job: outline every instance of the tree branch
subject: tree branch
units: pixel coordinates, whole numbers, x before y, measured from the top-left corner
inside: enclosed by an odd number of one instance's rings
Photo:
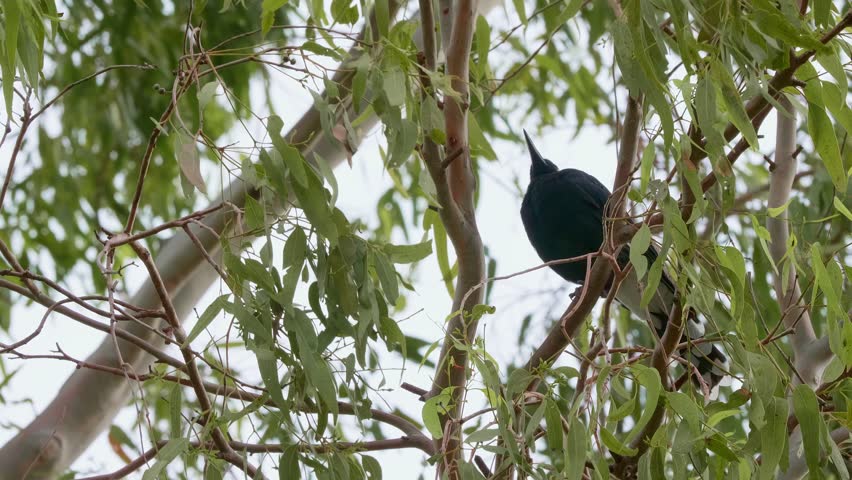
[[[437,189],[440,206],[439,214],[456,253],[459,271],[451,312],[458,312],[448,321],[447,330],[430,396],[438,395],[446,388],[451,387],[451,405],[441,418],[444,429],[444,439],[435,439],[436,447],[441,448],[445,458],[439,463],[438,470],[453,480],[459,476],[458,466],[461,450],[461,437],[459,420],[463,411],[464,388],[467,378],[468,354],[466,349],[457,348],[455,344],[470,345],[476,333],[477,321],[467,314],[470,308],[482,302],[482,291],[477,289],[470,297],[467,293],[485,278],[484,249],[476,223],[474,198],[475,182],[472,171],[470,152],[468,147],[467,114],[469,106],[469,60],[477,11],[477,0],[461,0],[456,3],[451,39],[447,52],[447,71],[454,93],[445,95],[444,108],[447,143],[445,150],[451,152],[461,151],[458,158],[445,168],[428,143],[424,160]]]
[[[316,445],[303,443],[297,445],[300,451],[307,453],[327,453],[337,451],[347,451],[354,452],[392,450],[411,448],[419,448],[415,440],[408,437],[399,437],[399,438],[360,442],[334,442]],[[115,480],[123,478],[139,469],[148,462],[156,457],[157,452],[164,447],[167,441],[160,441],[153,447],[117,471],[108,474],[85,477],[77,480]],[[234,450],[250,454],[267,453],[282,453],[291,445],[287,444],[258,444],[235,441],[229,441],[228,445]],[[197,441],[193,441],[189,443],[189,448],[209,448],[209,445]],[[247,471],[251,478],[266,478],[253,468]],[[231,460],[222,455],[217,455],[232,464]],[[235,464],[238,468],[243,469],[242,465]]]
[[[816,339],[809,313],[804,305],[800,303],[801,293],[798,283],[795,263],[791,262],[788,269],[784,268],[783,264],[787,255],[789,234],[788,214],[786,209],[775,217],[767,216],[766,226],[771,236],[769,247],[773,262],[778,270],[774,279],[774,288],[782,315],[781,321],[786,328],[794,329],[794,333],[790,336],[793,349],[795,367],[805,382],[813,387],[818,384],[821,371],[826,366],[805,355],[807,350]],[[789,200],[797,170],[798,162],[795,155],[797,123],[795,110],[787,97],[782,97],[779,101],[786,111],[778,111],[775,156],[775,167],[770,176],[769,196],[767,202],[767,208],[777,208],[786,204]],[[783,275],[784,270],[788,270],[787,277]]]

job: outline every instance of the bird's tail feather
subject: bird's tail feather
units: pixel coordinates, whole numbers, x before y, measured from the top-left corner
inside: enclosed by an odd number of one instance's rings
[[[716,345],[703,341],[705,334],[704,325],[697,319],[695,312],[691,309],[683,337],[682,343],[687,343],[687,347],[679,353],[686,358],[694,365],[705,381],[710,387],[714,387],[724,378],[727,367],[727,357]]]
[[[688,360],[697,370],[710,388],[715,387],[725,377],[727,368],[727,359],[725,355],[717,346],[712,343],[702,340],[705,336],[704,324],[698,319],[694,310],[689,311],[681,342],[688,346],[677,354]],[[632,272],[621,284],[616,296],[617,300],[630,310],[637,314],[644,312],[643,318],[649,313],[651,322],[659,336],[663,336],[668,319],[669,311],[676,301],[677,296],[674,285],[669,279],[664,277],[659,286],[656,293],[644,309],[641,305],[641,297],[644,290],[643,286]]]

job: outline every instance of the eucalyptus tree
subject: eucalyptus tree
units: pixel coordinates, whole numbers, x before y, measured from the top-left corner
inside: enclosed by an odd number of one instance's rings
[[[847,478],[852,351],[850,243],[850,10],[849,2],[617,0],[514,1],[502,10],[476,0],[346,2],[264,0],[91,2],[6,0],[2,5],[3,179],[0,195],[0,402],[8,402],[16,373],[32,359],[47,359],[76,366],[52,400],[34,418],[2,420],[16,428],[0,451],[1,478],[83,478],[71,465],[105,429],[123,468],[91,478],[117,478],[145,471],[143,478],[299,477],[381,478],[380,451],[411,448],[443,478],[803,478]],[[551,330],[537,339],[528,334],[528,321],[501,314],[502,299],[486,294],[495,283],[534,271],[503,272],[476,223],[490,208],[479,202],[479,186],[510,161],[491,142],[521,141],[521,127],[543,131],[568,120],[576,125],[575,136],[590,128],[606,130],[618,151],[602,247],[580,259],[588,268],[583,287],[531,314]],[[612,301],[625,275],[636,274],[649,298],[666,272],[680,293],[662,336],[618,309]],[[356,219],[339,207],[338,164],[381,161],[387,186],[371,219]],[[708,322],[704,339],[728,354],[727,383],[715,392],[696,379],[681,355],[683,320],[694,313]],[[448,293],[442,337],[421,338],[415,322],[401,322],[414,293],[423,290],[412,264],[437,263]],[[32,341],[54,326],[50,319],[80,323],[104,341],[88,358],[33,347]],[[485,316],[497,317],[527,357],[518,365],[497,362],[478,327]],[[431,385],[395,385],[381,374],[383,361],[430,369]],[[613,260],[624,246],[643,253],[653,241],[660,249],[654,262],[638,254],[627,267]],[[380,158],[366,158],[358,149],[368,134],[380,138]],[[401,406],[379,402],[387,388],[411,392]],[[121,411],[136,416],[133,433],[112,424]],[[288,120],[300,100],[310,105],[299,119]],[[578,154],[565,135],[565,162]],[[764,137],[766,119],[775,119],[775,133]]]

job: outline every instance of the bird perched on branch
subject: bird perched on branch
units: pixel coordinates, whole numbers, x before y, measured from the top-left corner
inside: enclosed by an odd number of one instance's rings
[[[524,130],[532,162],[530,170],[530,182],[521,207],[521,215],[528,238],[542,260],[546,262],[583,256],[598,251],[604,240],[604,217],[610,191],[594,177],[582,171],[570,168],[559,170],[556,164],[542,157]],[[664,272],[655,295],[646,307],[640,305],[644,290],[633,268],[619,286],[615,299],[634,314],[650,322],[658,334],[662,337],[677,295],[676,286]],[[700,343],[689,347],[687,352],[679,352],[692,363],[712,388],[722,379],[726,356],[712,343]],[[549,267],[566,280],[582,285],[586,279],[587,261],[580,260],[568,263],[557,264]],[[698,339],[704,336],[704,325],[699,321],[694,312],[690,312],[684,330],[684,341]],[[618,255],[618,264],[623,268],[629,264],[629,245],[624,245]],[[658,253],[653,244],[643,253],[650,266],[657,259]]]

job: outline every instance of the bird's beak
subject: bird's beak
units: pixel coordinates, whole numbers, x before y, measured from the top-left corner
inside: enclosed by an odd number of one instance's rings
[[[526,141],[531,159],[534,165],[540,165],[544,164],[544,159],[533,143],[531,139],[525,129],[523,131]]]

